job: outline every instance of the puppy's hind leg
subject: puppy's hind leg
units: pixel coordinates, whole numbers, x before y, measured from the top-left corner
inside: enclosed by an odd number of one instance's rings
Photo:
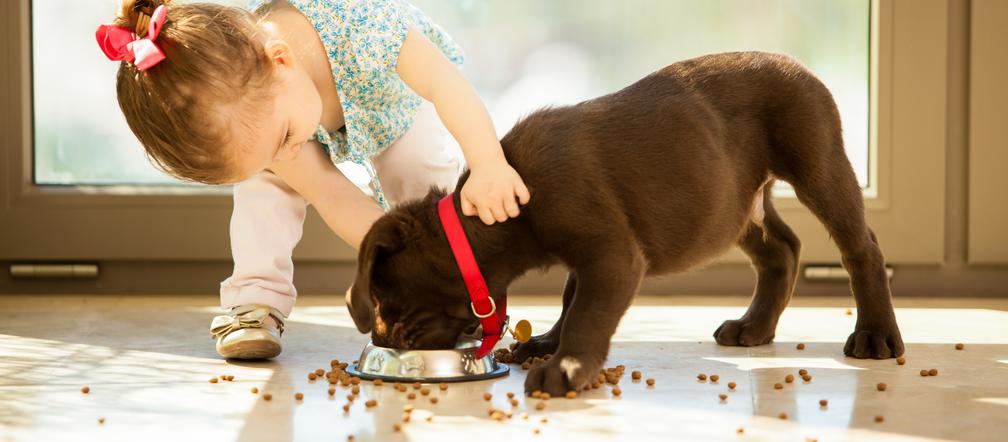
[[[777,323],[780,315],[791,297],[797,278],[800,249],[800,242],[793,232],[783,221],[775,210],[770,200],[772,181],[764,185],[761,191],[762,203],[755,206],[754,215],[737,245],[748,255],[757,274],[757,283],[751,304],[745,314],[740,319],[724,321],[713,333],[718,344],[732,346],[750,346],[766,344],[773,340]]]

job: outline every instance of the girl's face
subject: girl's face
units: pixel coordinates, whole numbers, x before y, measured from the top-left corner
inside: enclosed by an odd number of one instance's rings
[[[258,121],[244,124],[234,121],[230,122],[232,130],[246,132],[243,136],[237,131],[232,139],[245,145],[231,146],[236,168],[233,182],[245,180],[278,162],[293,160],[298,154],[301,147],[313,136],[321,118],[322,104],[320,95],[303,64],[296,57],[287,43],[281,40],[270,40],[264,44],[266,53],[274,65],[273,96],[265,106],[273,111],[266,111],[264,117]]]

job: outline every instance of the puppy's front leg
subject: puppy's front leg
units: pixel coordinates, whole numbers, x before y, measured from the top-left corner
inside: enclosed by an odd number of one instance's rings
[[[572,390],[579,391],[587,387],[598,374],[607,356],[611,338],[621,318],[632,301],[645,272],[645,261],[639,250],[613,254],[598,254],[606,260],[575,269],[578,278],[574,296],[560,331],[560,345],[551,360],[531,368],[525,383],[526,395],[538,390],[557,396]]]
[[[532,337],[528,342],[512,344],[511,349],[514,356],[514,361],[520,363],[531,357],[538,357],[555,352],[559,345],[563,323],[575,294],[577,283],[577,279],[572,270],[568,274],[563,293],[562,300],[562,310],[560,316],[551,329],[543,334]]]

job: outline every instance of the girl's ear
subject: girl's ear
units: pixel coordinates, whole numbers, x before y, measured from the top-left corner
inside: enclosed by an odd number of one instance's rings
[[[296,62],[296,60],[289,44],[283,40],[277,39],[269,39],[264,45],[264,51],[267,57],[277,66],[293,67]]]

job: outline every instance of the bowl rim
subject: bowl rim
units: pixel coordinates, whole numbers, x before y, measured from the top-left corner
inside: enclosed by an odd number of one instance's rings
[[[347,367],[346,372],[351,375],[367,380],[375,380],[379,379],[384,381],[415,382],[429,383],[436,382],[459,382],[476,381],[489,379],[506,376],[510,371],[510,367],[506,364],[497,361],[497,367],[493,370],[486,373],[471,375],[444,377],[425,377],[403,376],[397,376],[369,373],[360,371],[358,367],[359,363],[352,364]]]

